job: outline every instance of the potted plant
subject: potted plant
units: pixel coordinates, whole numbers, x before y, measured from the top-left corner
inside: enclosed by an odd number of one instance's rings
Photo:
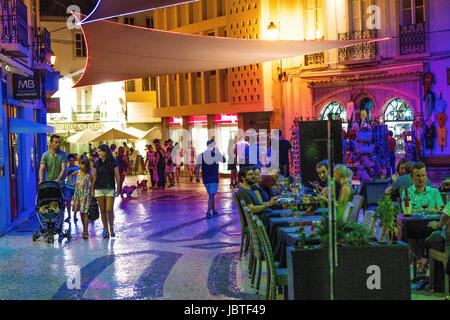
[[[334,293],[336,299],[410,299],[410,277],[408,247],[404,244],[380,245],[371,241],[373,235],[366,227],[355,222],[345,222],[338,219],[336,223],[337,253],[337,266],[334,270]],[[329,237],[328,228],[328,216],[324,215],[320,223],[315,225],[316,233],[309,236],[301,235],[297,247],[287,247],[288,287],[288,295],[290,300],[330,299],[330,270],[328,241]],[[372,277],[376,276],[371,273],[374,268],[380,271],[379,282],[371,285]]]
[[[382,236],[380,241],[386,239],[388,245],[391,245],[394,239],[398,232],[396,222],[397,216],[399,213],[399,208],[393,204],[390,196],[384,196],[383,200],[378,203],[378,208],[375,216],[378,220],[380,225],[383,230]]]

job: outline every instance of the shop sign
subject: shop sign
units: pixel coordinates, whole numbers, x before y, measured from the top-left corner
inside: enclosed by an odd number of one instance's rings
[[[40,81],[38,76],[30,77],[22,76],[14,73],[13,78],[13,96],[15,100],[36,99],[40,99]]]
[[[100,122],[96,122],[98,123],[69,123],[63,124],[63,131],[74,131],[72,130],[78,131],[82,131],[88,129],[96,130],[100,130],[104,128],[104,124]]]
[[[205,115],[203,116],[190,116],[189,120],[189,124],[192,125],[207,125],[207,116]]]
[[[238,115],[236,114],[217,114],[216,117],[216,123],[219,124],[238,124]]]
[[[46,99],[47,113],[60,113],[60,98],[48,98]]]
[[[181,126],[183,123],[183,117],[170,117],[169,121],[169,125],[170,125],[174,126],[179,125]]]

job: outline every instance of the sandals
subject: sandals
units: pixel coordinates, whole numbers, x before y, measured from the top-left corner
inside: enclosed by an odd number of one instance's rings
[[[110,235],[111,237],[115,237],[115,232],[114,231],[110,231]]]
[[[103,239],[104,238],[106,239],[110,237],[110,234],[108,232],[104,231],[103,235]]]
[[[87,232],[83,232],[82,237],[83,235],[83,239],[85,239],[85,240],[89,238],[89,233]]]

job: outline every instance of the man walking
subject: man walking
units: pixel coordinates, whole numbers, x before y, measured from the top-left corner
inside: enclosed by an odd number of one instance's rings
[[[389,162],[387,175],[388,177],[393,176],[396,172],[395,161],[396,163],[396,140],[393,136],[393,132],[390,130],[388,133],[387,141],[388,141]]]
[[[57,135],[51,135],[50,141],[49,150],[43,154],[40,164],[39,177],[39,184],[44,181],[44,171],[46,171],[46,177],[45,181],[54,181],[61,184],[61,182],[65,175],[65,171],[66,165],[68,161],[67,154],[60,149],[60,137]]]
[[[206,215],[208,219],[219,213],[215,209],[215,196],[218,190],[219,176],[218,170],[219,168],[219,162],[225,163],[226,161],[225,157],[215,147],[215,141],[210,139],[207,143],[207,149],[204,153],[200,154],[197,160],[196,181],[200,183],[199,174],[201,167],[203,183],[206,189],[209,196],[208,205],[208,209]]]

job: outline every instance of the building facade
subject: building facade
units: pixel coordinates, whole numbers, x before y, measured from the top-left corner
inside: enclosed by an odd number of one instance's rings
[[[35,210],[35,197],[37,188],[39,165],[40,158],[47,148],[47,133],[53,132],[53,128],[46,126],[46,96],[55,90],[52,81],[50,35],[48,31],[40,25],[39,10],[39,0],[2,0],[0,4],[0,15],[1,19],[0,32],[1,87],[0,132],[0,195],[0,235],[6,232],[22,221],[28,218]]]

